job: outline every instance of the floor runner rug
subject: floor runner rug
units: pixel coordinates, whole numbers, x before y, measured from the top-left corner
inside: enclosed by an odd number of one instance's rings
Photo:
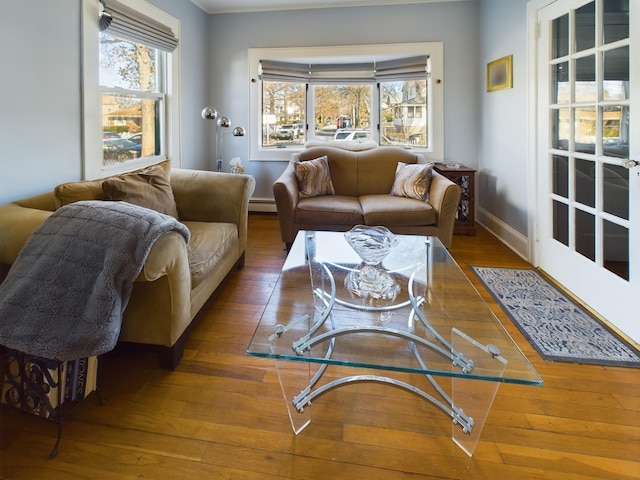
[[[599,321],[550,283],[537,270],[472,266],[471,269],[541,356],[546,360],[591,364],[620,366],[640,368],[640,354],[630,345],[621,339]]]

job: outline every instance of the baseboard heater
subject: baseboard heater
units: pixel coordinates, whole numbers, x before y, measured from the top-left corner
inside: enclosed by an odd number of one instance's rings
[[[269,212],[276,213],[277,211],[274,199],[270,198],[252,198],[249,202],[249,212]]]

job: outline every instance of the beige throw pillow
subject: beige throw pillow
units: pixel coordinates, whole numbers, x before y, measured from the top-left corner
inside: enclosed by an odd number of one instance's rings
[[[335,191],[331,180],[327,155],[313,160],[298,162],[295,163],[295,173],[298,184],[300,197],[311,197],[323,195],[334,195]]]
[[[66,183],[58,185],[54,191],[56,203],[56,208],[79,201],[88,200],[122,200],[172,215],[177,218],[177,210],[172,190],[169,183],[171,168],[170,159],[155,165],[117,176],[100,179]],[[119,188],[122,178],[126,180],[134,177],[138,182],[134,184],[142,187],[131,188],[133,184],[129,184],[123,189]],[[108,193],[104,188],[105,181],[116,184],[107,187]],[[146,191],[147,195],[141,195],[142,191]],[[119,192],[115,190],[123,190]]]
[[[402,162],[398,162],[393,187],[392,185],[391,195],[412,198],[425,201],[429,200],[429,189],[431,181],[433,168],[432,164],[407,164]]]
[[[64,183],[55,187],[54,193],[56,204],[56,208],[73,203],[77,201],[90,200],[109,200],[103,189],[102,184],[107,179],[116,177],[108,177],[99,179]],[[171,163],[169,159],[155,165],[162,168],[166,175],[170,175],[171,167]],[[124,175],[136,174],[145,171],[149,167],[144,168],[123,174]]]
[[[141,171],[105,179],[102,184],[103,190],[109,200],[123,201],[160,212],[178,218],[178,213],[172,189],[169,180],[169,174],[158,164]]]

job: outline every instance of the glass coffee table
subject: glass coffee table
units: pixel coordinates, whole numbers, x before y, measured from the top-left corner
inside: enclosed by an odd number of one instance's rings
[[[472,455],[500,383],[542,385],[543,381],[436,236],[391,235],[387,230],[357,227],[352,233],[299,231],[286,260],[279,278],[247,350],[248,355],[274,359],[293,430],[297,434],[311,422],[310,407],[315,399],[337,388],[362,383],[378,383],[405,390],[431,403],[453,421],[452,438],[468,455]],[[303,375],[289,362],[304,362]]]

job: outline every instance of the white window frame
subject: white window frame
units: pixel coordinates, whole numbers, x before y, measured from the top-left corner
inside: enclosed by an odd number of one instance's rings
[[[83,106],[82,110],[83,118],[82,146],[83,166],[82,179],[96,179],[133,170],[158,163],[170,158],[173,167],[179,167],[181,163],[180,128],[180,83],[180,42],[173,52],[166,54],[166,84],[164,131],[160,134],[165,143],[162,150],[165,154],[161,156],[146,157],[125,162],[121,165],[103,166],[102,134],[101,90],[99,82],[98,0],[82,0],[82,51],[83,67],[82,90]],[[127,0],[127,6],[171,28],[176,37],[180,39],[180,21],[162,10],[143,0]]]
[[[397,58],[421,55],[428,55],[431,63],[431,81],[427,82],[429,99],[431,103],[431,129],[432,141],[429,147],[411,147],[411,149],[423,154],[431,161],[442,161],[444,157],[444,133],[443,50],[443,42],[423,42],[418,43],[363,45],[320,47],[250,48],[248,52],[250,77],[250,128],[249,143],[251,160],[264,161],[289,161],[292,152],[303,150],[304,145],[292,145],[278,149],[262,147],[262,128],[261,124],[262,112],[262,92],[259,74],[259,62],[264,59],[278,61],[319,63],[319,59],[330,59],[334,63],[344,62],[359,63],[370,61],[383,61]],[[378,103],[379,99],[372,98],[372,101]]]

